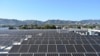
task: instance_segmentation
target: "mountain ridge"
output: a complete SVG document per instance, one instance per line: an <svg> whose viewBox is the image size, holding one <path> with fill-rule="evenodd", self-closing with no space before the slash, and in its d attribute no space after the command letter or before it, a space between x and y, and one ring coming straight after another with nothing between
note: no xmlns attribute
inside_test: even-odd
<svg viewBox="0 0 100 56"><path fill-rule="evenodd" d="M91 20L93 19L85 20L76 21L66 20L49 20L45 21L33 20L23 20L23 21L15 19L6 19L0 18L0 25L19 25L32 24L36 24L40 25L45 24L100 24L100 20Z"/></svg>

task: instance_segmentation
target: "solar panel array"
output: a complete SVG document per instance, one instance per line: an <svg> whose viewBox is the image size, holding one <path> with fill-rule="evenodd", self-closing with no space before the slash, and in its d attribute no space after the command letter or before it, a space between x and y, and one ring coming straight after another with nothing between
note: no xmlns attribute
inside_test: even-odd
<svg viewBox="0 0 100 56"><path fill-rule="evenodd" d="M32 34L33 31L21 30L23 31L17 30L8 30L6 31L2 30L4 31L0 30L0 52L6 52L10 50L6 49L7 48L11 47L14 43L19 42L20 42L27 37L25 36L31 34Z"/></svg>
<svg viewBox="0 0 100 56"><path fill-rule="evenodd" d="M21 43L21 45L13 45L13 46L9 52L8 54L0 54L0 55L5 56L100 56L100 36L92 36L86 35L88 36L84 35L80 35L72 32L66 32L65 34L65 30L63 34L63 32L59 32L56 30L36 30L32 32L32 30L31 33L32 37L27 39L28 40L23 40ZM30 32L30 31L26 31L29 32ZM61 29L60 31L62 31Z"/></svg>

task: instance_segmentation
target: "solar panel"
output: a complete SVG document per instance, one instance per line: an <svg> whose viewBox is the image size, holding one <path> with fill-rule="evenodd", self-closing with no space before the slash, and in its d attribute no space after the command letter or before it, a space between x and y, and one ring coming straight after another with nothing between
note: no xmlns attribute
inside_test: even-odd
<svg viewBox="0 0 100 56"><path fill-rule="evenodd" d="M56 45L48 45L48 52L57 52L56 49Z"/></svg>
<svg viewBox="0 0 100 56"><path fill-rule="evenodd" d="M34 53L32 52L37 52L38 50L38 45L31 45L29 51L29 52Z"/></svg>
<svg viewBox="0 0 100 56"><path fill-rule="evenodd" d="M86 40L82 40L83 44L91 44Z"/></svg>
<svg viewBox="0 0 100 56"><path fill-rule="evenodd" d="M9 52L11 53L12 52L18 52L20 47L20 45L14 45Z"/></svg>
<svg viewBox="0 0 100 56"><path fill-rule="evenodd" d="M67 52L76 52L74 46L72 45L66 45Z"/></svg>
<svg viewBox="0 0 100 56"><path fill-rule="evenodd" d="M29 41L25 40L20 44L27 44L28 42Z"/></svg>
<svg viewBox="0 0 100 56"><path fill-rule="evenodd" d="M100 54L97 55L100 56Z"/></svg>
<svg viewBox="0 0 100 56"><path fill-rule="evenodd" d="M75 44L75 41L73 40L69 40L70 45L71 44Z"/></svg>
<svg viewBox="0 0 100 56"><path fill-rule="evenodd" d="M41 40L36 40L35 44L41 44Z"/></svg>
<svg viewBox="0 0 100 56"><path fill-rule="evenodd" d="M61 40L56 40L56 44L62 44Z"/></svg>
<svg viewBox="0 0 100 56"><path fill-rule="evenodd" d="M29 45L21 45L19 52L28 52L29 48Z"/></svg>
<svg viewBox="0 0 100 56"><path fill-rule="evenodd" d="M84 47L83 49L82 45L75 45L75 47L78 53L79 52L85 52Z"/></svg>
<svg viewBox="0 0 100 56"><path fill-rule="evenodd" d="M40 45L39 47L39 51L37 52L47 52L47 45Z"/></svg>
<svg viewBox="0 0 100 56"><path fill-rule="evenodd" d="M76 40L77 45L78 44L82 44L82 41L80 40Z"/></svg>
<svg viewBox="0 0 100 56"><path fill-rule="evenodd" d="M95 52L95 50L89 45L83 45L87 52Z"/></svg>
<svg viewBox="0 0 100 56"><path fill-rule="evenodd" d="M43 44L48 44L48 41L47 40L43 40L42 43Z"/></svg>
<svg viewBox="0 0 100 56"><path fill-rule="evenodd" d="M63 45L57 45L57 51L60 52L66 52L65 46Z"/></svg>
<svg viewBox="0 0 100 56"><path fill-rule="evenodd" d="M51 40L49 40L49 44L55 44L55 41Z"/></svg>
<svg viewBox="0 0 100 56"><path fill-rule="evenodd" d="M27 44L34 44L35 42L35 40L29 40L29 43Z"/></svg>
<svg viewBox="0 0 100 56"><path fill-rule="evenodd" d="M63 40L63 42L62 40L63 44L68 44L68 40Z"/></svg>
<svg viewBox="0 0 100 56"><path fill-rule="evenodd" d="M100 56L99 54L100 52L100 36L93 36L87 35L89 36L84 35L80 35L72 32L63 33L63 31L60 33L59 33L55 30L34 30L30 31L26 30L28 31L21 31L16 33L15 36L12 37L18 37L18 36L25 39L25 36L28 35L32 35L32 37L27 39L28 40L19 41L22 43L19 45L13 45L13 46L9 52L8 55L6 54L4 55L8 56L20 56L18 55L23 56ZM3 54L0 54L0 56L2 55L3 56ZM1 48L0 51L2 51ZM4 43L7 44L9 43Z"/></svg>
<svg viewBox="0 0 100 56"><path fill-rule="evenodd" d="M100 44L100 40L96 40L97 44Z"/></svg>
<svg viewBox="0 0 100 56"><path fill-rule="evenodd" d="M100 46L98 45L92 45L96 51L96 52L100 52Z"/></svg>
<svg viewBox="0 0 100 56"><path fill-rule="evenodd" d="M7 56L7 54L0 54L0 56Z"/></svg>
<svg viewBox="0 0 100 56"><path fill-rule="evenodd" d="M93 40L89 40L89 41L91 44L95 44L97 43Z"/></svg>

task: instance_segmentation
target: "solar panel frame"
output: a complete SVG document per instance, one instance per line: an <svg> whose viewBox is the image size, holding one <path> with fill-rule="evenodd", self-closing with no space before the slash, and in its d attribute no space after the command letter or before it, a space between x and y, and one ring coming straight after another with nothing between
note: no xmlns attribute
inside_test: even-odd
<svg viewBox="0 0 100 56"><path fill-rule="evenodd" d="M58 54L47 54L47 56L58 56Z"/></svg>
<svg viewBox="0 0 100 56"><path fill-rule="evenodd" d="M59 54L59 56L71 56L71 54L66 54L62 53L64 54Z"/></svg>
<svg viewBox="0 0 100 56"><path fill-rule="evenodd" d="M44 56L46 55L42 53L41 55L41 53L37 53L36 55L36 53L32 56Z"/></svg>
<svg viewBox="0 0 100 56"><path fill-rule="evenodd" d="M20 54L8 54L8 56L20 56Z"/></svg>
<svg viewBox="0 0 100 56"><path fill-rule="evenodd" d="M71 54L74 56L86 56L83 54L78 54L80 53L76 54Z"/></svg>
<svg viewBox="0 0 100 56"><path fill-rule="evenodd" d="M33 56L33 54L28 54L30 53L26 54L22 54L19 56Z"/></svg>
<svg viewBox="0 0 100 56"><path fill-rule="evenodd" d="M96 54L91 54L93 53L89 54L85 54L85 56L99 56Z"/></svg>

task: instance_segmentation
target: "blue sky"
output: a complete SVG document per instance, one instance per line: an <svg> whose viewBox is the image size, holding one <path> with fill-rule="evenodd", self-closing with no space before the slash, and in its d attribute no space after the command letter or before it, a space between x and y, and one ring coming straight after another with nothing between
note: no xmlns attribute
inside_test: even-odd
<svg viewBox="0 0 100 56"><path fill-rule="evenodd" d="M16 19L21 20L40 20L42 21L54 19L67 20L76 20L80 21L78 20L91 19L100 19L100 0L0 0L0 18Z"/></svg>

